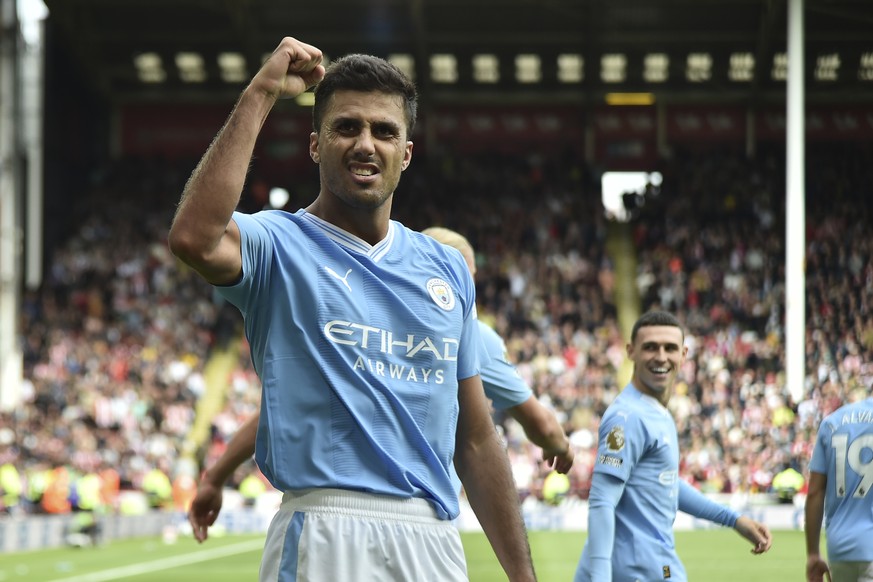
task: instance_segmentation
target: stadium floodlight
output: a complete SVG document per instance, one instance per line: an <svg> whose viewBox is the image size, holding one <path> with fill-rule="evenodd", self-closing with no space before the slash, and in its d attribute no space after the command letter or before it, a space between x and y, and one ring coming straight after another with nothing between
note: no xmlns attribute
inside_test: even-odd
<svg viewBox="0 0 873 582"><path fill-rule="evenodd" d="M540 82L542 77L541 62L540 56L536 54L518 54L515 59L516 80L520 83L536 83Z"/></svg>
<svg viewBox="0 0 873 582"><path fill-rule="evenodd" d="M818 56L814 73L814 76L817 81L836 81L838 77L838 73L841 62L840 57L838 53L833 53Z"/></svg>
<svg viewBox="0 0 873 582"><path fill-rule="evenodd" d="M731 81L740 82L747 82L752 80L754 75L755 58L753 54L748 52L734 53L730 55L728 76Z"/></svg>
<svg viewBox="0 0 873 582"><path fill-rule="evenodd" d="M500 80L499 62L498 57L493 54L477 54L472 57L473 79L479 83L496 83Z"/></svg>
<svg viewBox="0 0 873 582"><path fill-rule="evenodd" d="M178 69L181 80L187 83L200 83L206 80L207 75L205 70L203 57L199 53L191 52L178 52L175 57L175 62Z"/></svg>
<svg viewBox="0 0 873 582"><path fill-rule="evenodd" d="M145 52L134 56L133 60L140 81L146 83L163 83L166 79L166 71L164 70L161 56L157 53L153 52Z"/></svg>
<svg viewBox="0 0 873 582"><path fill-rule="evenodd" d="M290 195L287 189L279 187L272 187L269 192L269 203L272 208L277 209L283 209L290 199Z"/></svg>
<svg viewBox="0 0 873 582"><path fill-rule="evenodd" d="M517 82L528 84L540 82L542 76L540 55L532 54L518 54L515 59L515 74Z"/></svg>
<svg viewBox="0 0 873 582"><path fill-rule="evenodd" d="M873 53L869 52L861 55L860 59L858 75L859 80L866 81L873 81Z"/></svg>
<svg viewBox="0 0 873 582"><path fill-rule="evenodd" d="M669 56L664 53L651 53L644 56L644 73L643 71L644 80L651 83L658 83L667 82L669 75Z"/></svg>
<svg viewBox="0 0 873 582"><path fill-rule="evenodd" d="M771 73L772 79L778 81L786 81L788 74L788 60L787 53L782 52L774 55L773 61L773 65Z"/></svg>
<svg viewBox="0 0 873 582"><path fill-rule="evenodd" d="M568 54L559 54L557 57L557 74L558 80L562 83L578 83L582 81L584 77L584 60L582 56L578 54Z"/></svg>
<svg viewBox="0 0 873 582"><path fill-rule="evenodd" d="M407 53L394 53L388 55L387 60L398 68L411 80L415 80L415 61L413 56Z"/></svg>
<svg viewBox="0 0 873 582"><path fill-rule="evenodd" d="M458 79L457 62L456 57L452 54L444 53L432 54L430 58L431 77L434 82L450 84L456 83Z"/></svg>
<svg viewBox="0 0 873 582"><path fill-rule="evenodd" d="M618 53L608 53L601 56L601 79L606 83L619 83L624 81L626 77L627 58L624 54Z"/></svg>
<svg viewBox="0 0 873 582"><path fill-rule="evenodd" d="M686 68L686 79L691 82L702 82L707 81L711 78L712 58L709 53L691 53L687 55Z"/></svg>
<svg viewBox="0 0 873 582"><path fill-rule="evenodd" d="M246 81L248 77L245 59L242 54L235 52L221 52L217 57L217 62L219 66L222 80L229 83L238 83Z"/></svg>

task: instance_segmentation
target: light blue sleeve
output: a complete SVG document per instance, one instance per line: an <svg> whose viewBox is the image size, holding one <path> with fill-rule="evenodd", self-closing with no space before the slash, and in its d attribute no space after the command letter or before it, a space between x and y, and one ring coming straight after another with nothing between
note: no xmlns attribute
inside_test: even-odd
<svg viewBox="0 0 873 582"><path fill-rule="evenodd" d="M224 286L214 286L217 292L240 310L245 316L248 312L253 302L257 301L260 290L265 287L270 275L270 259L273 247L273 243L265 223L261 221L257 215L250 215L235 211L232 216L240 231L240 240L242 264L242 277L236 284Z"/></svg>
<svg viewBox="0 0 873 582"><path fill-rule="evenodd" d="M614 402L607 410L602 420L598 433L598 448L593 469L594 473L606 473L624 481L628 480L634 468L641 458L647 446L647 439L644 423L632 410Z"/></svg>
<svg viewBox="0 0 873 582"><path fill-rule="evenodd" d="M615 540L615 509L621 498L625 488L625 482L615 477L601 473L594 473L590 492L589 501L587 555L587 563L580 562L575 578L577 582L585 580L598 581L605 581L612 580L612 557Z"/></svg>
<svg viewBox="0 0 873 582"><path fill-rule="evenodd" d="M475 284L469 271L463 259L458 251L451 249L456 253L458 261L458 271L465 285L463 289L465 310L458 357L457 378L460 381L480 373L480 351L477 347L481 345L480 328L475 300ZM465 346L476 346L476 349L465 349Z"/></svg>
<svg viewBox="0 0 873 582"><path fill-rule="evenodd" d="M826 418L821 424L816 439L813 451L809 465L809 471L824 474L828 474L828 461L826 453L828 449L827 442L830 438L833 431L829 422L829 418Z"/></svg>
<svg viewBox="0 0 873 582"><path fill-rule="evenodd" d="M684 481L680 481L679 486L679 496L678 505L680 510L696 517L730 527L734 527L740 515L730 508L714 502L701 493L691 485Z"/></svg>
<svg viewBox="0 0 873 582"><path fill-rule="evenodd" d="M486 394L496 409L503 410L517 406L528 400L533 394L530 388L518 373L517 369L507 360L505 344L501 337L485 323L479 321L480 347L479 351L480 373Z"/></svg>

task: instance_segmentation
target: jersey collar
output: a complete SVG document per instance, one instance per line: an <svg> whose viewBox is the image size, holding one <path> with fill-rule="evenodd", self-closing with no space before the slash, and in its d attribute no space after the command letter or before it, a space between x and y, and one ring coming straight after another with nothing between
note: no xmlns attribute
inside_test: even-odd
<svg viewBox="0 0 873 582"><path fill-rule="evenodd" d="M669 414L669 409L662 404L659 400L642 392L633 385L633 383L629 383L626 388L631 388L638 396L638 398L649 403L661 411L665 413Z"/></svg>
<svg viewBox="0 0 873 582"><path fill-rule="evenodd" d="M389 221L388 231L385 237L375 245L371 245L364 240L302 209L301 216L323 231L328 238L350 251L368 256L372 261L377 262L386 255L392 246L394 240L396 228L394 221Z"/></svg>

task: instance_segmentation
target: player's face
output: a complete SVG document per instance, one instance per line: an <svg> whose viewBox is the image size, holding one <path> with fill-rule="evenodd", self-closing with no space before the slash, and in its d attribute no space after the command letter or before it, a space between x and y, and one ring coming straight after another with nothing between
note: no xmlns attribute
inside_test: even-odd
<svg viewBox="0 0 873 582"><path fill-rule="evenodd" d="M679 328L672 326L646 326L639 329L634 342L627 346L628 357L634 362L633 384L640 391L658 399L665 404L670 398L679 370L684 362L687 350L683 343L683 334Z"/></svg>
<svg viewBox="0 0 873 582"><path fill-rule="evenodd" d="M325 111L319 133L312 133L310 137L310 155L320 166L322 191L333 195L347 205L357 209L375 209L381 207L392 195L399 181L401 172L410 164L413 144L407 140L407 128L402 96L376 92L363 92L342 90L333 94Z"/></svg>

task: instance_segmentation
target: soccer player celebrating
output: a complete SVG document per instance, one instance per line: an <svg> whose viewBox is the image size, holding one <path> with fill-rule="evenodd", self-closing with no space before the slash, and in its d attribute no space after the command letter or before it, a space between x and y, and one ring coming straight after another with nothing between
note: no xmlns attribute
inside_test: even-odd
<svg viewBox="0 0 873 582"><path fill-rule="evenodd" d="M241 311L262 393L255 459L274 487L284 492L282 505L269 526L259 580L467 580L466 565L459 534L451 521L459 512L455 470L465 488L471 505L510 581L534 581L535 577L508 460L491 421L478 369L475 290L472 278L458 253L389 219L394 191L413 154L411 136L417 109L416 87L394 65L372 56L348 55L324 70L321 50L287 36L254 76L187 183L168 237L171 249ZM251 215L235 212L260 129L278 98L293 98L316 84L309 154L319 167L320 189L315 201L297 212L264 211Z"/></svg>
<svg viewBox="0 0 873 582"><path fill-rule="evenodd" d="M805 530L807 553L807 582L821 582L826 579L836 582L873 582L873 496L869 493L873 485L873 396L839 408L824 419L819 429L809 468L809 482L805 508ZM827 562L819 555L822 522L826 514Z"/></svg>
<svg viewBox="0 0 873 582"><path fill-rule="evenodd" d="M634 325L626 353L634 365L632 380L605 412L600 426L598 448L589 500L588 537L574 577L576 582L636 581L669 580L673 582L685 582L688 578L675 550L673 526L677 510L733 528L752 543L755 555L766 552L771 544L771 535L766 526L713 502L679 478L679 451L676 425L666 406L672 394L675 382L687 353L682 326L674 315L663 312L649 312L640 317Z"/></svg>

